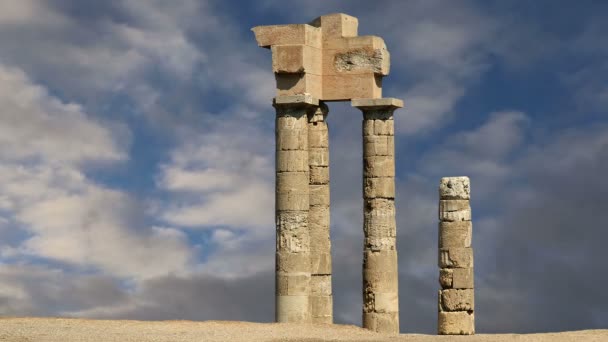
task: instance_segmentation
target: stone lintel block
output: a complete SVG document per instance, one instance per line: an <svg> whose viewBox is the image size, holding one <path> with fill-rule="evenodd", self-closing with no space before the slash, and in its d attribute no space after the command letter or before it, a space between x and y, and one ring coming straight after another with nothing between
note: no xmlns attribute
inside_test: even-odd
<svg viewBox="0 0 608 342"><path fill-rule="evenodd" d="M368 35L363 36L336 38L325 39L323 42L323 47L324 51L331 50L351 50L364 48L379 49L387 49L385 42L382 38L378 36Z"/></svg>
<svg viewBox="0 0 608 342"><path fill-rule="evenodd" d="M321 98L325 101L346 101L355 98L382 98L382 77L371 73L369 74L348 74L324 75L322 80L323 84L322 94Z"/></svg>
<svg viewBox="0 0 608 342"><path fill-rule="evenodd" d="M452 222L439 222L439 248L462 247L471 247L472 237L472 221L456 221Z"/></svg>
<svg viewBox="0 0 608 342"><path fill-rule="evenodd" d="M276 150L297 150L304 151L308 149L308 132L303 129L280 129L276 131Z"/></svg>
<svg viewBox="0 0 608 342"><path fill-rule="evenodd" d="M276 273L276 293L279 295L305 295L309 294L311 283L311 275L306 273Z"/></svg>
<svg viewBox="0 0 608 342"><path fill-rule="evenodd" d="M379 46L352 44L352 42L350 47L340 48L341 43L334 40L329 43L335 43L333 48L325 44L322 57L323 72L323 76L349 75L365 75L369 77L377 76L380 77L388 75L390 68L390 55L385 46ZM347 40L362 41L357 38L345 39Z"/></svg>
<svg viewBox="0 0 608 342"><path fill-rule="evenodd" d="M442 311L474 311L474 289L446 289L439 291L441 306Z"/></svg>
<svg viewBox="0 0 608 342"><path fill-rule="evenodd" d="M439 191L440 199L449 200L459 199L462 200L470 200L470 182L469 178L465 176L459 177L447 177L441 178L440 182Z"/></svg>
<svg viewBox="0 0 608 342"><path fill-rule="evenodd" d="M374 251L366 250L364 252L363 267L365 270L378 271L386 271L397 272L398 259L396 250L390 250Z"/></svg>
<svg viewBox="0 0 608 342"><path fill-rule="evenodd" d="M399 334L399 313L397 312L384 313L372 312L364 312L363 315L363 327L370 330L380 333L391 334Z"/></svg>
<svg viewBox="0 0 608 342"><path fill-rule="evenodd" d="M276 153L276 158L275 163L276 167L276 171L280 173L304 173L308 177L310 155L308 151L304 150L277 150Z"/></svg>
<svg viewBox="0 0 608 342"><path fill-rule="evenodd" d="M321 206L328 207L330 204L330 190L328 185L309 185L310 193L310 206Z"/></svg>
<svg viewBox="0 0 608 342"><path fill-rule="evenodd" d="M375 270L364 268L363 271L363 287L366 293L368 292L398 293L398 273L397 269Z"/></svg>
<svg viewBox="0 0 608 342"><path fill-rule="evenodd" d="M329 167L327 166L310 166L310 184L321 185L328 185L329 183L330 178L329 171Z"/></svg>
<svg viewBox="0 0 608 342"><path fill-rule="evenodd" d="M317 75L322 75L322 50L311 46L303 45L275 45L271 47L272 53L272 64L274 73L309 73Z"/></svg>
<svg viewBox="0 0 608 342"><path fill-rule="evenodd" d="M471 335L475 334L474 317L474 313L470 313L466 311L462 311L458 312L438 312L438 335Z"/></svg>
<svg viewBox="0 0 608 342"><path fill-rule="evenodd" d="M395 199L395 181L394 177L381 177L373 178L366 177L364 180L364 198L369 199L380 198Z"/></svg>
<svg viewBox="0 0 608 342"><path fill-rule="evenodd" d="M371 110L394 110L403 107L403 101L399 99L393 98L353 98L351 101L351 105L364 111Z"/></svg>
<svg viewBox="0 0 608 342"><path fill-rule="evenodd" d="M439 253L439 268L474 268L473 259L473 248L460 248L452 247L450 248L440 248Z"/></svg>
<svg viewBox="0 0 608 342"><path fill-rule="evenodd" d="M308 165L313 166L324 166L328 167L329 165L329 150L326 148L310 148L308 152Z"/></svg>
<svg viewBox="0 0 608 342"><path fill-rule="evenodd" d="M310 273L311 266L310 257L310 253L295 253L282 251L278 251L275 255L275 269L277 272L288 273Z"/></svg>
<svg viewBox="0 0 608 342"><path fill-rule="evenodd" d="M310 295L312 323L322 323L329 324L333 323L333 303L332 296L322 296L312 295L311 297Z"/></svg>
<svg viewBox="0 0 608 342"><path fill-rule="evenodd" d="M312 274L319 275L330 275L332 272L332 259L328 249L327 253L317 253L311 254L311 270Z"/></svg>
<svg viewBox="0 0 608 342"><path fill-rule="evenodd" d="M364 177L395 177L395 161L394 156L364 156Z"/></svg>
<svg viewBox="0 0 608 342"><path fill-rule="evenodd" d="M311 304L310 306L309 295L278 295L276 298L275 309L276 317L276 321L280 323L308 323L311 321L310 312Z"/></svg>
<svg viewBox="0 0 608 342"><path fill-rule="evenodd" d="M257 26L251 29L255 35L259 47L269 48L274 45L290 45L295 44L306 45L321 48L322 46L322 33L321 28L306 24L291 24L287 25L279 25Z"/></svg>
<svg viewBox="0 0 608 342"><path fill-rule="evenodd" d="M277 172L276 175L276 192L279 193L296 192L305 193L309 193L309 176L307 172ZM289 153L295 152L300 152L298 151L281 151Z"/></svg>
<svg viewBox="0 0 608 342"><path fill-rule="evenodd" d="M314 19L308 24L322 29L322 36L324 41L334 39L357 36L358 32L358 18L342 13L334 13L332 14L324 15Z"/></svg>
<svg viewBox="0 0 608 342"><path fill-rule="evenodd" d="M309 73L276 73L275 76L277 93L277 97L286 96L299 96L305 94L309 94L315 99L322 98L323 86L323 76Z"/></svg>
<svg viewBox="0 0 608 342"><path fill-rule="evenodd" d="M310 288L310 294L314 296L332 296L332 286L331 275L317 275L313 274L311 277Z"/></svg>

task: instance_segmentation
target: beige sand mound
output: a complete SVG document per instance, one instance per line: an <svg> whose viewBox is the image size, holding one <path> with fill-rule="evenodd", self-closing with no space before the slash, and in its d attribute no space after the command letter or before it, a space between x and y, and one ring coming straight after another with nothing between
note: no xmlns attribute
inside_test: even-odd
<svg viewBox="0 0 608 342"><path fill-rule="evenodd" d="M0 341L24 342L28 341L77 342L89 341L93 342L130 341L144 342L151 341L175 342L184 341L352 341L422 341L426 342L437 341L516 341L520 342L533 341L608 341L608 330L593 330L557 333L518 335L514 334L461 336L443 336L404 334L397 336L390 336L373 333L355 326L341 325L272 324L225 321L207 321L203 322L181 321L141 321L119 320L97 320L50 318L1 318L0 323Z"/></svg>

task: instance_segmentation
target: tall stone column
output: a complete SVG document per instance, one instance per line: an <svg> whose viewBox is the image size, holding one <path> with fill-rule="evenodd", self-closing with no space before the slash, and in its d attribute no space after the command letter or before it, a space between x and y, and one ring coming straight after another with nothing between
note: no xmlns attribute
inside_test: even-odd
<svg viewBox="0 0 608 342"><path fill-rule="evenodd" d="M276 305L275 317L277 322L311 322L309 297L310 293L311 270L309 221L309 163L308 140L308 114L318 106L318 100L305 93L304 95L277 96L273 104L276 109L276 190L275 207L276 229L276 279L275 283Z"/></svg>
<svg viewBox="0 0 608 342"><path fill-rule="evenodd" d="M394 203L395 193L394 129L393 112L403 106L403 101L392 98L380 99L352 99L352 105L362 110L363 114L363 157L364 237L365 235L363 262L363 327L375 331L385 333L399 333L398 269L397 260L395 207Z"/></svg>
<svg viewBox="0 0 608 342"><path fill-rule="evenodd" d="M309 164L310 176L309 187L310 191L309 224L311 243L310 249L311 253L311 314L313 323L333 323L332 278L331 248L330 235L330 209L329 162L329 145L328 126L326 120L328 112L327 106L323 103L309 118L308 130Z"/></svg>
<svg viewBox="0 0 608 342"><path fill-rule="evenodd" d="M439 280L441 287L438 298L438 335L471 335L475 333L474 318L474 290L473 251L471 247L472 235L472 229L470 199L470 182L468 177L446 177L441 179L439 190L440 199L439 204L439 263L440 271Z"/></svg>

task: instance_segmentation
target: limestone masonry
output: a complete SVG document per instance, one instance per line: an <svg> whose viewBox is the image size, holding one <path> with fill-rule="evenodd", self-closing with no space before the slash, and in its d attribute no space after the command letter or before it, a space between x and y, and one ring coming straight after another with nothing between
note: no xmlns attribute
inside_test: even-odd
<svg viewBox="0 0 608 342"><path fill-rule="evenodd" d="M258 45L271 50L277 91L273 104L276 110L275 134L276 142L276 288L275 313L277 322L333 323L332 270L330 231L330 189L328 111L326 101L348 101L362 112L363 168L363 230L364 234L362 264L363 292L362 323L365 328L378 332L399 334L398 258L396 239L394 111L404 106L402 100L382 97L382 78L390 72L390 56L383 40L375 36L357 36L358 19L341 13L322 16L307 24L260 26L253 28ZM439 334L473 334L473 272L468 178L442 178L440 209L440 281L443 289L439 295Z"/></svg>
<svg viewBox="0 0 608 342"><path fill-rule="evenodd" d="M438 334L447 335L470 335L475 333L474 320L474 289L473 250L471 246L472 236L472 229L470 199L470 182L468 177L446 177L441 179L439 189L439 266L440 270L439 281L441 288L438 295Z"/></svg>

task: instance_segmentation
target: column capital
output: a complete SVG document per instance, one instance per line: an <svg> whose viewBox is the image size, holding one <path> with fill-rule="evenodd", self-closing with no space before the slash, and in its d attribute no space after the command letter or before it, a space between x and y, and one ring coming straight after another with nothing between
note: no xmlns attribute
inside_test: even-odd
<svg viewBox="0 0 608 342"><path fill-rule="evenodd" d="M352 107L357 107L363 111L370 110L393 110L403 107L403 101L399 99L395 98L359 98L355 99L352 99L351 102Z"/></svg>
<svg viewBox="0 0 608 342"><path fill-rule="evenodd" d="M295 95L290 95L278 96L273 99L273 107L288 106L319 106L319 100L311 95L307 93L303 94Z"/></svg>
<svg viewBox="0 0 608 342"><path fill-rule="evenodd" d="M320 101L318 106L314 112L314 113L309 114L309 121L310 123L321 122L325 121L328 115L329 111L328 107L324 102Z"/></svg>

